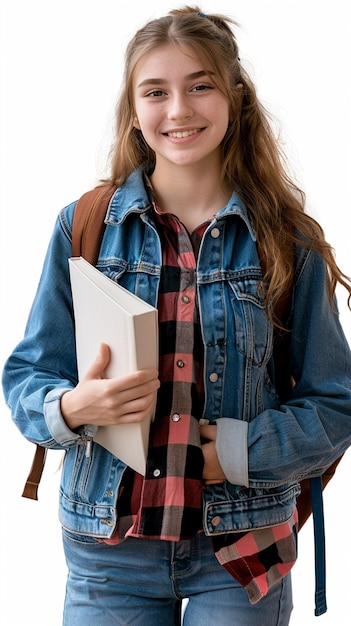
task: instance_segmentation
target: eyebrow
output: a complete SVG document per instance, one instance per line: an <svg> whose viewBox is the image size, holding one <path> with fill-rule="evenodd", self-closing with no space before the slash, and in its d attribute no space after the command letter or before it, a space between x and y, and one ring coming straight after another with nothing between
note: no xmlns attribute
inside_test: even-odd
<svg viewBox="0 0 351 626"><path fill-rule="evenodd" d="M157 78L150 78L143 80L137 87L139 88L148 85L158 85L167 83L167 79ZM196 72L191 73L186 76L186 80L192 80L206 76L209 76L214 75L214 72L210 71L201 70Z"/></svg>

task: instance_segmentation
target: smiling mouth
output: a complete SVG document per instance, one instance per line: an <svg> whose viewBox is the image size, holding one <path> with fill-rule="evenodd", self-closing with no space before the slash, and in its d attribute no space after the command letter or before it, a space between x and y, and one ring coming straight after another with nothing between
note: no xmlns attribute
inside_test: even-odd
<svg viewBox="0 0 351 626"><path fill-rule="evenodd" d="M203 129L200 128L198 129L194 129L183 131L177 131L166 133L165 134L170 137L177 138L185 138L198 133Z"/></svg>

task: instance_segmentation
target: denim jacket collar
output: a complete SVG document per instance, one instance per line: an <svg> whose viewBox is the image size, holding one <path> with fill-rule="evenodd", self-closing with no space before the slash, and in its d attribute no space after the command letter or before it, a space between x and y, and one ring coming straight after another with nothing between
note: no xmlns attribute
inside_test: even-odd
<svg viewBox="0 0 351 626"><path fill-rule="evenodd" d="M121 187L117 189L112 198L107 212L106 221L109 224L119 224L123 223L127 216L132 213L143 213L150 209L152 204L148 195L145 183L143 168L139 168L130 175L125 183Z"/></svg>
<svg viewBox="0 0 351 626"><path fill-rule="evenodd" d="M121 224L127 217L130 213L137 213L141 214L146 212L152 207L152 203L148 193L148 187L145 174L141 167L134 171L129 177L122 187L118 188L111 200L106 217L106 222L110 224ZM233 192L232 196L226 206L221 209L216 215L215 219L218 221L229 216L237 215L242 218L247 227L253 241L256 241L256 235L248 215L247 208L237 193Z"/></svg>

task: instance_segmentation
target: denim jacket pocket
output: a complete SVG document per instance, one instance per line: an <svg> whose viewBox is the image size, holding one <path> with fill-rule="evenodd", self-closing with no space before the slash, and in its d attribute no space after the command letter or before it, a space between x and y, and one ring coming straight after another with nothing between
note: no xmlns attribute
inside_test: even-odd
<svg viewBox="0 0 351 626"><path fill-rule="evenodd" d="M93 537L108 538L112 536L116 523L116 504L120 484L126 465L94 442L90 456L85 456L85 446L78 444L67 451L64 461L61 480L60 497L60 520L63 527L67 530L75 534L89 535Z"/></svg>
<svg viewBox="0 0 351 626"><path fill-rule="evenodd" d="M98 269L106 275L110 279L153 306L156 306L160 271L158 267L142 262L131 264L120 259L112 262L109 260L103 265L97 265Z"/></svg>
<svg viewBox="0 0 351 626"><path fill-rule="evenodd" d="M234 532L241 532L260 529L278 525L290 519L294 512L297 498L300 492L300 486L296 483L287 484L271 488L248 488L236 486L227 481L221 484L205 487L204 494L204 530L207 535L216 535Z"/></svg>
<svg viewBox="0 0 351 626"><path fill-rule="evenodd" d="M262 282L256 278L249 277L241 280L230 280L229 285L233 295L231 299L233 309L235 328L235 338L238 351L245 355L253 364L260 366L268 360L272 352L273 340L273 327L269 322L265 310L265 300L262 293Z"/></svg>

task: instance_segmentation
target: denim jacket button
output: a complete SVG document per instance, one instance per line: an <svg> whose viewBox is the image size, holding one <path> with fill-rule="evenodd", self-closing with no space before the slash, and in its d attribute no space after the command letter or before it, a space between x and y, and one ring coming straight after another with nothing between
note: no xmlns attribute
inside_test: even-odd
<svg viewBox="0 0 351 626"><path fill-rule="evenodd" d="M214 227L211 231L211 237L215 239L219 237L220 235L220 230L216 227Z"/></svg>
<svg viewBox="0 0 351 626"><path fill-rule="evenodd" d="M212 372L209 376L209 378L210 382L214 383L218 381L218 374L216 372Z"/></svg>
<svg viewBox="0 0 351 626"><path fill-rule="evenodd" d="M215 516L212 520L211 522L212 526L216 527L220 524L221 520L220 516Z"/></svg>

